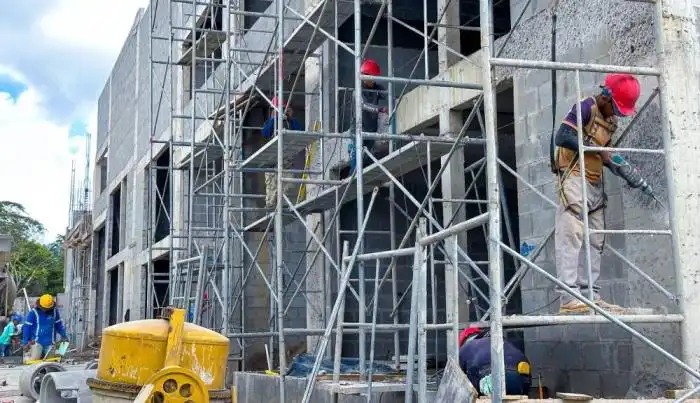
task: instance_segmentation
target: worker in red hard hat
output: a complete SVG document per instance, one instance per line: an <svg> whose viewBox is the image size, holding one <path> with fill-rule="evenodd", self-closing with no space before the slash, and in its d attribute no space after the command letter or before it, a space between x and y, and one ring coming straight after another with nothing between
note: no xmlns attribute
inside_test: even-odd
<svg viewBox="0 0 700 403"><path fill-rule="evenodd" d="M387 108L382 105L386 100L386 89L375 81L371 80L362 80L362 89L361 93L362 99L362 131L369 133L377 133L379 126L379 113L387 113ZM381 76L381 68L375 60L367 59L362 62L360 69L360 74L367 76ZM355 152L355 144L351 141L349 148L351 172L354 171L356 161ZM371 139L363 140L363 146L372 151L375 141Z"/></svg>
<svg viewBox="0 0 700 403"><path fill-rule="evenodd" d="M622 313L625 309L602 300L599 294L600 287L597 283L600 274L601 256L604 244L604 235L600 233L590 233L591 278L589 280L583 241L584 236L583 215L583 196L578 149L577 104L567 114L554 137L552 167L558 178L559 205L556 213L555 236L556 262L558 279L577 293L589 298L589 289L593 289L594 301L599 307L615 313ZM636 103L640 95L640 85L637 79L629 74L607 74L599 94L580 100L583 140L585 146L609 147L617 125L617 118L634 115ZM618 169L620 161L625 162L621 156L605 151L587 151L584 158L589 229L594 230L604 230L604 213L607 197L604 191L603 178L603 167L626 180L631 187L638 187L643 180L637 169L623 171ZM587 305L560 289L560 313L586 312L590 309Z"/></svg>
<svg viewBox="0 0 700 403"><path fill-rule="evenodd" d="M276 120L278 116L278 112L277 110L279 102L277 96L274 96L271 101L270 116L264 124L262 131L262 136L266 139L271 139L276 133ZM266 196L266 206L272 206L276 204L276 194L277 186L276 173L272 172L265 172ZM290 130L301 131L304 129L301 123L293 115L293 109L286 104L283 106L284 110L284 114L283 129ZM292 185L288 183L283 185L285 189L289 189Z"/></svg>
<svg viewBox="0 0 700 403"><path fill-rule="evenodd" d="M493 382L491 376L491 343L488 330L477 327L470 327L463 330L459 337L459 363L462 370L467 376L470 382L481 395L491 395ZM530 363L525 354L508 340L504 340L503 344L505 375L505 386L507 395L527 395L531 384L531 372Z"/></svg>

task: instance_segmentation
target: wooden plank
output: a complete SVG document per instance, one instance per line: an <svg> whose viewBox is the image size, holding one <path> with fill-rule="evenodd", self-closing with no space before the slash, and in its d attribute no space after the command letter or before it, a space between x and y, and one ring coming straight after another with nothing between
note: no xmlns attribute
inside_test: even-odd
<svg viewBox="0 0 700 403"><path fill-rule="evenodd" d="M453 358L449 358L439 385L437 393L434 400L436 402L471 403L475 402L479 394L467 377Z"/></svg>

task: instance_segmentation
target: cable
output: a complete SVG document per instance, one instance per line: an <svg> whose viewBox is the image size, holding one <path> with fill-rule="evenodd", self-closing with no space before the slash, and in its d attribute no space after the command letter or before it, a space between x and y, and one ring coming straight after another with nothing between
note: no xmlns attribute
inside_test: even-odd
<svg viewBox="0 0 700 403"><path fill-rule="evenodd" d="M559 298L557 297L545 305L530 311L521 314L524 315L529 315L536 312L540 311L549 307L559 300Z"/></svg>

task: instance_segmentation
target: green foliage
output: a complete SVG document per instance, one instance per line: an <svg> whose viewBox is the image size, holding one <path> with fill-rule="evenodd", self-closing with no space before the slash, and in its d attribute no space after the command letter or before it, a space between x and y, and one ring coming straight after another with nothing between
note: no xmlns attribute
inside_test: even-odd
<svg viewBox="0 0 700 403"><path fill-rule="evenodd" d="M13 239L13 247L10 258L10 271L19 289L26 288L28 294L50 293L54 294L63 291L64 254L63 243L64 238L61 234L50 244L44 245L36 240L45 232L42 224L27 214L25 208L21 204L9 201L0 201L0 234L10 234Z"/></svg>
<svg viewBox="0 0 700 403"><path fill-rule="evenodd" d="M16 245L22 240L32 239L40 235L44 232L44 228L42 224L28 215L23 205L9 201L0 201L0 233L12 235L13 240L13 244Z"/></svg>

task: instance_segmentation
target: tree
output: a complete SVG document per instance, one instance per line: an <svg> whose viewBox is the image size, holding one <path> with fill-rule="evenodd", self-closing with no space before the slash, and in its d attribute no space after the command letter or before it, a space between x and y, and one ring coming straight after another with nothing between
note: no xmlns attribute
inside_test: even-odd
<svg viewBox="0 0 700 403"><path fill-rule="evenodd" d="M63 291L64 253L63 248L63 236L58 236L50 245L44 245L36 240L44 233L44 228L41 223L28 215L25 209L21 204L9 201L0 201L0 234L10 234L13 239L13 247L10 258L10 270L18 289L25 288L29 294L46 293L54 294Z"/></svg>
<svg viewBox="0 0 700 403"><path fill-rule="evenodd" d="M21 240L26 240L35 238L44 232L44 228L41 223L28 215L23 205L21 204L9 201L0 201L0 234L7 234L13 237L13 246L18 245Z"/></svg>

